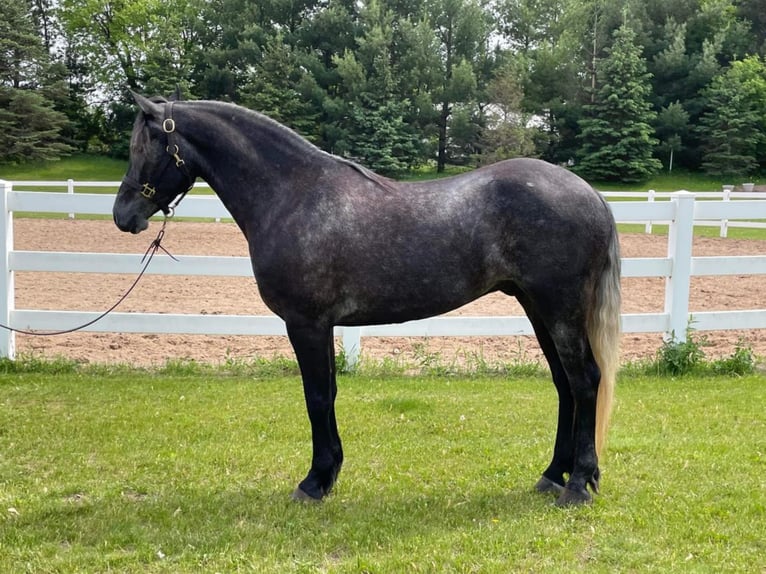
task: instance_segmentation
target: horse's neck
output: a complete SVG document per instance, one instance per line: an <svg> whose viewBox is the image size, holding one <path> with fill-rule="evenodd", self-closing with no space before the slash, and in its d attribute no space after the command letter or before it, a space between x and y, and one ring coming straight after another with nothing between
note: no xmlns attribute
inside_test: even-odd
<svg viewBox="0 0 766 574"><path fill-rule="evenodd" d="M221 111L229 109L210 106L195 117L200 137L194 142L200 156L201 176L209 183L241 228L254 222L252 218L260 214L266 215L275 200L274 193L284 193L284 189L291 189L290 180L300 175L302 169L310 163L317 166L331 161L331 156L324 154L285 128L262 117L233 108L238 114L236 123L224 120Z"/></svg>

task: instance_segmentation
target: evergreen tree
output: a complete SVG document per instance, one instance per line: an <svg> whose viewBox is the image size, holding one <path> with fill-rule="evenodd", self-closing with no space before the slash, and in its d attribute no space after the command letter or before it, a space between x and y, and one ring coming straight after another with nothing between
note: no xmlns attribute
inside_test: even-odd
<svg viewBox="0 0 766 574"><path fill-rule="evenodd" d="M309 139L316 141L318 137L317 122L318 112L314 104L312 95L318 88L312 76L308 73L304 64L311 56L287 44L283 39L280 33L269 40L261 58L247 76L239 95L241 104L263 113L275 120L291 127Z"/></svg>
<svg viewBox="0 0 766 574"><path fill-rule="evenodd" d="M675 155L683 149L685 138L689 131L689 115L678 100L663 108L658 115L656 121L656 133L661 142L658 151L662 159L667 158L667 163L668 171L672 171L674 162Z"/></svg>
<svg viewBox="0 0 766 574"><path fill-rule="evenodd" d="M357 38L358 48L354 51L346 50L342 56L336 56L333 60L339 76L338 97L327 99L325 109L331 114L335 140L332 146L334 152L356 159L369 168L387 175L395 175L407 170L418 161L417 138L414 130L405 120L409 113L410 102L399 93L392 48L394 41L394 24L395 16L378 2L370 1L360 13L360 27L362 32Z"/></svg>
<svg viewBox="0 0 766 574"><path fill-rule="evenodd" d="M641 55L641 47L636 42L636 35L628 25L624 24L614 33L614 42L598 70L598 84L593 103L585 108L585 117L580 121L582 149L577 171L586 177L594 180L634 182L644 181L661 168L661 164L652 154L657 140L653 138L652 124L656 116L650 104L651 89L645 61Z"/></svg>
<svg viewBox="0 0 766 574"><path fill-rule="evenodd" d="M26 0L0 0L0 11L4 15L0 22L0 163L17 163L26 161L56 159L71 149L62 141L61 132L67 123L66 116L54 109L53 103L47 96L56 92L52 85L46 86L46 72L50 69L47 53L34 25L30 3Z"/></svg>
<svg viewBox="0 0 766 574"><path fill-rule="evenodd" d="M737 61L723 74L716 77L705 92L709 103L701 118L698 132L703 144L703 170L711 175L731 177L743 177L753 173L757 169L759 156L763 157L766 128L766 66L756 55L741 61ZM766 158L761 160L766 163Z"/></svg>

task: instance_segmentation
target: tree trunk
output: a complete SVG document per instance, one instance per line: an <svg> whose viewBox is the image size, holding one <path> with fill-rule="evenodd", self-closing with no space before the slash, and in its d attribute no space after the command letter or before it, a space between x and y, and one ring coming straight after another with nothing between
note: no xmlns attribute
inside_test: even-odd
<svg viewBox="0 0 766 574"><path fill-rule="evenodd" d="M445 171L447 155L446 151L447 145L447 126L450 113L450 107L448 101L443 101L438 128L439 128L438 147L437 172L441 173Z"/></svg>

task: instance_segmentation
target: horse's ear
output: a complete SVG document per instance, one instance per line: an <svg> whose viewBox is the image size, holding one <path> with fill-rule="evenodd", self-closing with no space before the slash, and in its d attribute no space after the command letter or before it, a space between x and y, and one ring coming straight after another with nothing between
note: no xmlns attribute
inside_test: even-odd
<svg viewBox="0 0 766 574"><path fill-rule="evenodd" d="M161 119L164 112L163 107L153 102L147 98L141 95L131 91L131 93L136 103L146 116Z"/></svg>
<svg viewBox="0 0 766 574"><path fill-rule="evenodd" d="M175 91L173 93L169 98L169 101L181 101L182 99L182 95L180 85L176 85Z"/></svg>

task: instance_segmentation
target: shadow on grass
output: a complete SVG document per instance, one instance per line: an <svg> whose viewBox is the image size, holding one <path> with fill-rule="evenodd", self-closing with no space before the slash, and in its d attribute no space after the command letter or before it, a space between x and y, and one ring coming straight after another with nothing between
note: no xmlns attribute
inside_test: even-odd
<svg viewBox="0 0 766 574"><path fill-rule="evenodd" d="M401 492L394 486L352 492L342 487L322 503L302 503L291 500L288 489L238 484L232 481L230 490L212 491L189 487L178 491L124 488L111 484L103 494L79 493L49 493L37 500L36 508L21 509L13 520L0 525L3 537L15 550L17 560L28 560L25 548L51 565L71 558L73 553L87 560L97 560L99 567L113 567L155 562L160 558L187 560L193 555L195 560L230 553L241 556L257 555L264 559L288 556L293 560L316 560L333 552L363 554L375 553L383 547L407 545L408 539L433 537L437 539L446 533L490 526L501 518L506 522L531 513L545 513L551 508L552 498L526 489L517 488L455 492L435 492L433 496L418 492Z"/></svg>

